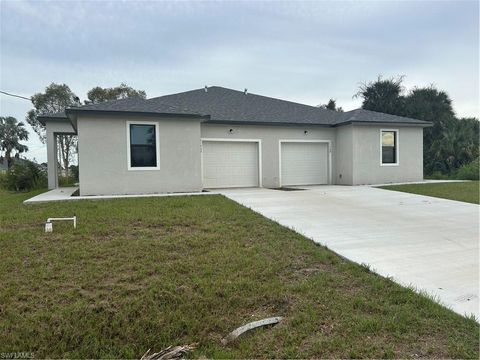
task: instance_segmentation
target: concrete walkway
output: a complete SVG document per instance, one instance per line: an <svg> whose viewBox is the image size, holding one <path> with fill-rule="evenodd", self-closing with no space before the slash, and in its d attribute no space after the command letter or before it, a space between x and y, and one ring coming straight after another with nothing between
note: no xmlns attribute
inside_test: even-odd
<svg viewBox="0 0 480 360"><path fill-rule="evenodd" d="M218 192L212 191L205 192L185 193L150 194L122 195L103 195L81 196L71 196L80 187L76 186L71 187L62 187L51 190L31 198L24 201L25 204L32 203L56 201L79 200L111 199L124 198L147 197L183 196L192 195L207 195L218 194ZM401 183L389 184L381 184L376 186L390 185L413 184L435 183L446 182L463 182L466 180L425 180L420 182Z"/></svg>
<svg viewBox="0 0 480 360"><path fill-rule="evenodd" d="M436 297L442 304L463 315L475 315L479 320L479 205L363 186L344 187L340 186L317 186L304 191L283 191L257 188L221 190L222 194L237 202L310 238L314 241L359 264L369 264L374 271L403 285L414 287Z"/></svg>
<svg viewBox="0 0 480 360"><path fill-rule="evenodd" d="M77 187L61 187L45 192L33 197L28 199L23 202L24 204L41 202L45 202L65 200L72 198L72 194L79 188Z"/></svg>
<svg viewBox="0 0 480 360"><path fill-rule="evenodd" d="M58 201L92 200L112 199L129 198L156 197L182 196L201 195L207 195L218 194L215 192L206 192L184 193L153 194L146 194L124 195L106 195L84 196L71 196L79 187L62 187L60 188L54 189L38 195L24 201L24 204Z"/></svg>

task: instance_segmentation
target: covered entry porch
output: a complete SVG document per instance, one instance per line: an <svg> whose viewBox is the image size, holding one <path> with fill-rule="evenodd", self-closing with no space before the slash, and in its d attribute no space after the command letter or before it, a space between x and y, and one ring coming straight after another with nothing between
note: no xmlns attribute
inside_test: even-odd
<svg viewBox="0 0 480 360"><path fill-rule="evenodd" d="M58 137L64 135L77 135L77 132L69 118L63 113L47 116L39 117L40 122L45 125L46 129L47 160L48 186L49 189L55 189L59 187L58 176Z"/></svg>

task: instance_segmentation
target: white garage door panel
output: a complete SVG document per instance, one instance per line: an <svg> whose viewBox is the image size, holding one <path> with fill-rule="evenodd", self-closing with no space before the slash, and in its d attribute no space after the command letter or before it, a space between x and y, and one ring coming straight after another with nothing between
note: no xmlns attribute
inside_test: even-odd
<svg viewBox="0 0 480 360"><path fill-rule="evenodd" d="M209 141L203 141L203 187L208 188L241 187L254 187L259 185L258 178L259 180L258 147L258 143L254 142Z"/></svg>
<svg viewBox="0 0 480 360"><path fill-rule="evenodd" d="M295 185L307 185L328 184L328 147L327 143L291 142L285 142L281 144L281 180L282 186Z"/></svg>

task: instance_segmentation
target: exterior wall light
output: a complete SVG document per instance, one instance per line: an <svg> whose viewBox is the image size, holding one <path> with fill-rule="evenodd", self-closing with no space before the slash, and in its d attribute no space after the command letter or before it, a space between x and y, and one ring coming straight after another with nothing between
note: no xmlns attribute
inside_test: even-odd
<svg viewBox="0 0 480 360"><path fill-rule="evenodd" d="M232 134L233 133L233 129L229 129L229 134Z"/></svg>
<svg viewBox="0 0 480 360"><path fill-rule="evenodd" d="M304 135L307 135L308 133L308 131L306 129L304 132Z"/></svg>

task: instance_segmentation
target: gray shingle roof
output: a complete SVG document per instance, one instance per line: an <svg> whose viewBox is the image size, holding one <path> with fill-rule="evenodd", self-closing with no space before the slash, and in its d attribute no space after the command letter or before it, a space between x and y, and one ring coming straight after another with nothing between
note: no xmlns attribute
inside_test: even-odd
<svg viewBox="0 0 480 360"><path fill-rule="evenodd" d="M166 114L205 117L205 122L220 123L255 124L315 125L334 126L355 122L372 123L402 123L428 125L428 122L392 115L360 109L342 113L284 100L234 90L216 86L211 86L205 92L204 88L148 99L136 97L66 109L67 115L82 112L108 113L151 114Z"/></svg>
<svg viewBox="0 0 480 360"><path fill-rule="evenodd" d="M146 102L144 98L138 97L130 97L128 98L120 99L108 101L100 103L89 104L77 107L73 107L69 109L93 110L110 111L127 111L131 108L136 106L140 103Z"/></svg>
<svg viewBox="0 0 480 360"><path fill-rule="evenodd" d="M164 103L154 103L140 97L131 97L128 98L110 101L94 104L90 104L79 107L67 109L67 113L72 113L80 111L90 111L113 112L122 112L145 113L172 114L195 115L201 115L198 113L188 109Z"/></svg>
<svg viewBox="0 0 480 360"><path fill-rule="evenodd" d="M149 99L146 103L157 104L169 104L206 115L210 117L207 122L265 123L293 124L300 123L305 124L326 125L330 125L334 124L337 117L337 113L333 111L322 109L316 107L283 100L234 90L221 87L214 86L207 89L200 89Z"/></svg>
<svg viewBox="0 0 480 360"><path fill-rule="evenodd" d="M356 122L381 123L397 123L420 124L431 124L421 120L405 117L378 112L368 110L360 109L354 109L356 110L349 111L342 114L344 118L339 118L335 124L338 125Z"/></svg>

